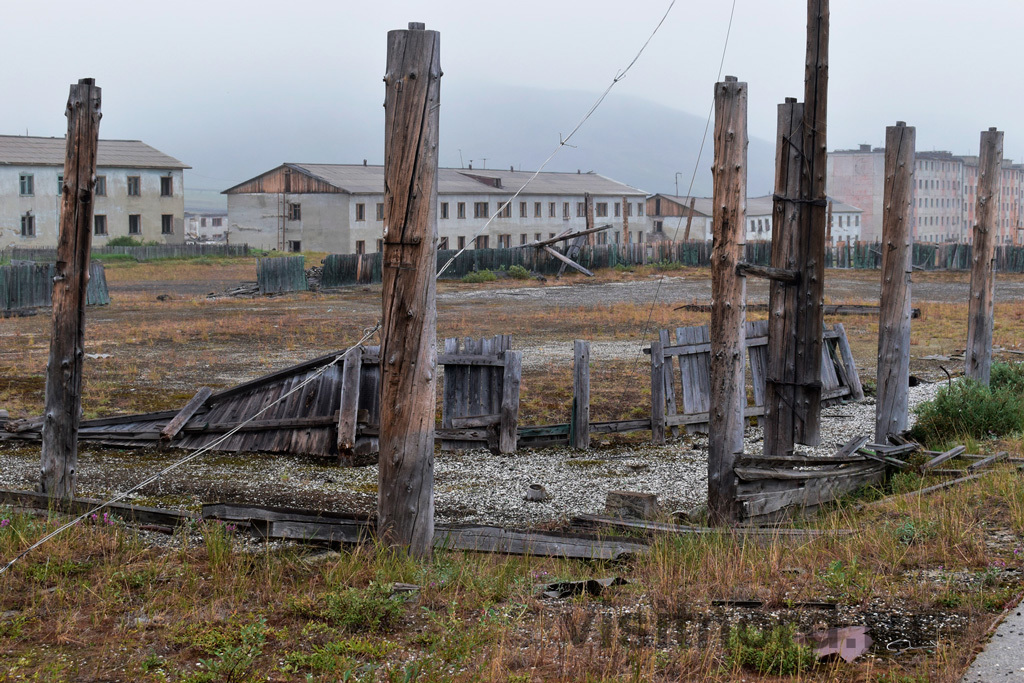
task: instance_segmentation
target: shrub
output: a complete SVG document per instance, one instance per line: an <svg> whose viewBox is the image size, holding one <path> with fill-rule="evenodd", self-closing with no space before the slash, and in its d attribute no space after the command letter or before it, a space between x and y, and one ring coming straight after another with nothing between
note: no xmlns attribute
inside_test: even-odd
<svg viewBox="0 0 1024 683"><path fill-rule="evenodd" d="M125 247L131 247L144 246L143 240L138 240L130 236L122 235L110 239L106 242L106 246Z"/></svg>
<svg viewBox="0 0 1024 683"><path fill-rule="evenodd" d="M320 595L316 600L305 600L295 604L294 608L301 616L316 618L351 632L362 632L379 633L388 632L397 626L405 610L404 600L393 595L388 586L372 582L369 587L363 589L349 588Z"/></svg>
<svg viewBox="0 0 1024 683"><path fill-rule="evenodd" d="M1024 395L1024 363L994 362L991 367L990 386L993 392L1003 391L1007 391L1015 395Z"/></svg>
<svg viewBox="0 0 1024 683"><path fill-rule="evenodd" d="M943 445L950 441L967 437L980 438L1004 436L1024 429L1024 396L1006 387L1015 386L1020 379L1019 371L1005 369L1006 364L997 364L1005 367L992 374L999 376L995 388L990 388L972 379L964 378L939 390L934 399L921 404L916 410L917 421L911 431L912 438L928 445Z"/></svg>
<svg viewBox="0 0 1024 683"><path fill-rule="evenodd" d="M529 279L530 275L529 271L521 265L513 265L508 268L508 276L514 279L521 280Z"/></svg>
<svg viewBox="0 0 1024 683"><path fill-rule="evenodd" d="M816 665L816 656L811 648L797 644L793 639L794 629L792 625L780 625L766 632L746 626L741 626L731 629L726 644L726 666L733 669L742 668L750 669L762 675L790 676L805 673Z"/></svg>
<svg viewBox="0 0 1024 683"><path fill-rule="evenodd" d="M491 271L486 269L484 270L476 271L469 273L462 277L462 282L469 283L478 283L496 281L498 277Z"/></svg>

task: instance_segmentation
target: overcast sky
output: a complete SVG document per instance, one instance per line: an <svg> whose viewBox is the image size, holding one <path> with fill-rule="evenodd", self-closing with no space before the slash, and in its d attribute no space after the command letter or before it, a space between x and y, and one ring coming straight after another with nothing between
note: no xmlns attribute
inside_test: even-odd
<svg viewBox="0 0 1024 683"><path fill-rule="evenodd" d="M348 2L232 2L177 0L166 2L6 2L4 47L9 59L0 76L5 101L0 110L0 133L63 136L68 84L92 76L103 89L102 138L140 139L193 166L185 185L220 190L285 161L381 163L383 150L383 103L387 32L418 20L441 32L442 86L442 165L460 165L458 133L445 130L445 92L460 92L459 103L472 111L474 86L544 88L556 99L561 89L599 93L631 59L668 7L668 0L520 0L498 3L463 0ZM1006 132L1006 157L1024 158L1024 134L1020 34L1024 21L1024 2L1017 0L842 0L832 3L828 138L830 149L883 143L885 126L902 119L917 127L918 149L976 153L980 131L994 125ZM610 98L640 98L706 118L729 20L730 0L679 0L637 64L612 92ZM776 104L788 96L802 97L806 3L802 0L738 0L723 71L749 83L750 135L774 140ZM535 131L536 139L554 145L576 120L558 120ZM543 160L491 158L488 167L534 167ZM463 161L495 153L485 149L462 149ZM672 188L671 175L661 187L646 187L653 192ZM593 169L614 177L615 169ZM494 138L503 136L497 120Z"/></svg>

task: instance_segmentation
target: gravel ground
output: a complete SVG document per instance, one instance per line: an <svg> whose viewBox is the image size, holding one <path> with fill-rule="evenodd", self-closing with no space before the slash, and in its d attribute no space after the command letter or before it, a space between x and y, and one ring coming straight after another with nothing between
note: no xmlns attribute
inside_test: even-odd
<svg viewBox="0 0 1024 683"><path fill-rule="evenodd" d="M513 456L496 456L484 450L437 454L435 465L436 509L438 522L469 522L519 527L554 524L581 513L601 513L608 490L629 490L655 493L667 511L686 510L705 503L707 480L707 436L699 434L676 437L664 446L617 446L582 452L567 448L524 450ZM342 469L305 457L220 454L198 459L140 491L130 499L138 504L197 509L200 503L224 501L342 511L369 512L375 511L377 472L376 466ZM126 488L172 462L180 453L105 450L82 452L79 464L79 495L104 498ZM854 436L873 433L875 401L869 400L830 407L823 411L822 444L816 448L798 447L807 454L830 455ZM0 488L30 489L38 474L38 449L6 446L0 448ZM910 407L933 396L939 384L924 384L910 389ZM543 484L550 497L545 502L525 502L524 495L528 485ZM755 453L761 449L761 428L751 427L746 432L746 452Z"/></svg>

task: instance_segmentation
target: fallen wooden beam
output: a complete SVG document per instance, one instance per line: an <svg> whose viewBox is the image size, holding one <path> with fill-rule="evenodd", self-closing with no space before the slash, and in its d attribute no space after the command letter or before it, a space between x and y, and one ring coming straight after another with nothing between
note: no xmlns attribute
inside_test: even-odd
<svg viewBox="0 0 1024 683"><path fill-rule="evenodd" d="M543 250L555 257L559 260L570 266L589 277L593 277L593 273L566 256L562 255L560 252L546 245L542 246Z"/></svg>
<svg viewBox="0 0 1024 683"><path fill-rule="evenodd" d="M923 472L933 468L960 455L966 451L966 446L960 445L946 451L940 454L922 465L920 469Z"/></svg>
<svg viewBox="0 0 1024 683"><path fill-rule="evenodd" d="M203 386L167 424L161 431L160 438L163 441L169 441L175 438L186 424L206 402L212 394L212 389Z"/></svg>
<svg viewBox="0 0 1024 683"><path fill-rule="evenodd" d="M1007 451L1001 451L993 455L985 458L973 463L967 467L968 473L983 469L992 465L1009 459L1009 455Z"/></svg>
<svg viewBox="0 0 1024 683"><path fill-rule="evenodd" d="M528 247L539 248L559 242L568 240L587 235L604 231L613 227L611 223L576 232L570 230L564 231L553 238L537 241L530 242L526 244L516 246L515 248L526 248Z"/></svg>
<svg viewBox="0 0 1024 683"><path fill-rule="evenodd" d="M56 500L44 494L28 491L10 490L0 489L0 503L18 507L45 510L52 510L69 514L80 515L103 505L104 501L90 498L74 498L70 500ZM139 524L152 524L166 526L176 526L196 521L198 516L187 511L169 510L140 506L134 506L123 503L110 503L102 509L123 518L127 521Z"/></svg>
<svg viewBox="0 0 1024 683"><path fill-rule="evenodd" d="M804 539L822 536L845 535L854 534L853 530L834 530L798 529L775 527L764 528L747 526L723 528L699 527L649 521L622 519L603 515L582 514L572 517L572 525L593 529L603 528L624 531L638 532L647 536L666 534L671 535L710 535L733 534L746 537L767 538Z"/></svg>
<svg viewBox="0 0 1024 683"><path fill-rule="evenodd" d="M759 277L776 281L795 284L799 282L800 278L800 272L796 270L757 265L744 262L739 262L736 266L736 271L738 275Z"/></svg>
<svg viewBox="0 0 1024 683"><path fill-rule="evenodd" d="M914 491L908 493L891 496L858 507L858 509L870 506L878 506L890 502L918 497L942 490L986 476L989 472L981 472L983 473L974 474L956 479L950 480Z"/></svg>

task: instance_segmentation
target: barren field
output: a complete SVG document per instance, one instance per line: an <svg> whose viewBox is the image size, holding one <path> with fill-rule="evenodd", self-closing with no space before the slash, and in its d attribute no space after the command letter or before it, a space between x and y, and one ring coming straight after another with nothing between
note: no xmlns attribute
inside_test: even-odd
<svg viewBox="0 0 1024 683"><path fill-rule="evenodd" d="M1013 468L947 491L868 506L840 505L805 523L827 534L798 544L775 538L758 545L728 533L656 541L647 556L623 563L590 563L443 552L422 566L377 548L322 554L302 547L252 546L209 524L168 538L98 521L56 540L0 579L0 680L105 681L556 681L803 680L908 682L958 680L993 620L1020 593L1024 530L1024 483ZM181 407L200 386L226 387L354 343L380 316L380 286L262 298L229 298L215 295L256 275L254 259L151 263L113 262L107 268L112 304L87 310L84 410L87 417ZM524 352L521 425L568 421L573 339L592 340L592 420L633 419L649 412L649 368L641 352L659 328L704 324L710 314L673 308L709 300L708 270L638 270L546 281L438 284L438 338L513 334L513 347ZM597 439L589 453L553 448L498 458L484 451L436 454L438 520L552 528L579 511L599 512L607 489L654 490L670 512L700 506L706 485L706 438L680 436L655 449L643 432ZM376 494L376 466L343 470L307 457L232 454L206 457L140 491L134 503L195 508L201 502L228 501L372 513ZM915 273L912 373L929 381L962 370L955 356L966 340L967 273ZM876 643L853 665L834 659L783 677L751 669L731 635L747 625L770 633L862 624ZM40 316L0 320L0 405L15 418L40 414L51 321L46 310ZM101 496L125 489L181 455L177 453L90 449L80 454L80 494ZM998 276L995 346L1018 351L1024 338L1024 276ZM828 303L878 303L878 272L829 270L825 295ZM845 325L865 386L873 386L878 321L872 316L828 317ZM838 405L826 412L823 450L833 449L873 420L872 398L861 405ZM39 448L0 444L0 488L27 488L37 475ZM0 507L0 561L53 526ZM539 598L536 583L616 575L628 577L630 585L566 599ZM521 501L526 484L546 483L552 500L536 505ZM894 483L893 491L913 492L922 480L911 474ZM1020 453L1020 440L990 441L980 446ZM767 301L764 284L751 279L750 303ZM395 597L394 582L417 584L415 597ZM931 397L937 384L912 388L914 401ZM758 449L759 431L750 428L747 448Z"/></svg>

